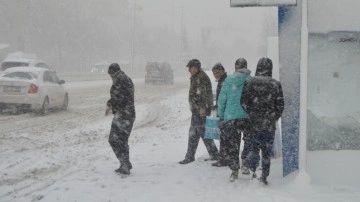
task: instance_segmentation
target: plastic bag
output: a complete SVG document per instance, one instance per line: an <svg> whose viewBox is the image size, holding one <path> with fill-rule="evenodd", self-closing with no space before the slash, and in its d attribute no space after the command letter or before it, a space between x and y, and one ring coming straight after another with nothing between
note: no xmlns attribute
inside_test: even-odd
<svg viewBox="0 0 360 202"><path fill-rule="evenodd" d="M220 138L219 120L219 118L217 117L208 116L206 117L205 126L205 131L204 138L207 139L215 139L219 140Z"/></svg>

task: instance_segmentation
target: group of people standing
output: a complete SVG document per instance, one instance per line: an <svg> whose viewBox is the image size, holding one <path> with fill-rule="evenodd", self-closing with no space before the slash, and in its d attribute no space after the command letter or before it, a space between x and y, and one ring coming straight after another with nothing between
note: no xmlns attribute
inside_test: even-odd
<svg viewBox="0 0 360 202"><path fill-rule="evenodd" d="M245 58L240 58L235 61L234 73L228 76L224 68L221 63L215 64L212 69L213 74L218 83L216 91L216 104L213 106L213 101L212 88L210 79L202 69L200 61L197 59L190 60L187 65L189 71L191 75L190 80L190 86L188 99L192 115L189 133L187 152L184 159L178 163L183 164L187 164L195 161L195 154L200 138L202 139L210 156L207 160L217 160L211 165L218 167L227 166L231 169L230 182L238 178L240 167L243 174L249 174L253 171L253 178L257 177L255 172L259 164L261 150L261 158L262 174L259 179L262 183L267 184L267 178L270 172L271 152L274 140L276 127L276 123L281 116L284 108L284 102L282 88L280 82L272 78L272 61L268 58L261 58L258 62L254 78L250 75L251 71L247 67L247 62ZM212 110L216 111L219 118L220 140L220 148L218 150L213 140L204 138L206 116L210 116ZM241 134L243 134L244 146L241 155L241 168L240 165L240 152Z"/></svg>
<svg viewBox="0 0 360 202"><path fill-rule="evenodd" d="M260 181L266 184L270 169L271 153L276 127L276 123L281 116L284 108L284 102L282 88L280 82L272 78L272 61L268 58L261 58L258 62L254 78L250 75L251 71L247 69L247 62L243 57L235 60L234 73L228 76L222 64L217 62L212 69L213 74L218 83L216 91L216 104L213 103L212 85L209 77L202 69L199 59L193 59L188 62L187 67L191 75L188 100L192 116L189 132L187 152L180 164L187 164L195 161L195 154L201 137L209 154L209 158L204 160L217 161L211 164L218 167L227 166L231 169L230 182L238 178L240 167L243 175L253 172L253 178L257 177L255 172L259 164L261 150L261 159L262 173ZM112 63L108 69L108 73L111 77L113 82L110 91L110 96L105 113L107 116L111 111L114 115L109 136L109 143L120 163L120 167L114 171L120 174L129 175L132 167L129 157L129 149L128 140L135 120L134 91L134 85L131 79L122 71L117 63ZM206 117L215 110L219 118L220 140L220 147L218 151L213 139L204 139ZM241 134L243 134L244 146L241 155L241 168L240 166L240 152Z"/></svg>

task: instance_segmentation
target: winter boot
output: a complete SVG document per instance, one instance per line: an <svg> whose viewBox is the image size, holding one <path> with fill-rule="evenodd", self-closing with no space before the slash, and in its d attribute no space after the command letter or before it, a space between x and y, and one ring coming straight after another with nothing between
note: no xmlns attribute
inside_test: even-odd
<svg viewBox="0 0 360 202"><path fill-rule="evenodd" d="M247 164L246 160L243 159L242 161L242 165L241 168L242 174L247 175L251 174L250 173L250 171Z"/></svg>
<svg viewBox="0 0 360 202"><path fill-rule="evenodd" d="M130 173L130 169L129 169L125 167L121 167L118 169L114 171L119 174L129 175Z"/></svg>
<svg viewBox="0 0 360 202"><path fill-rule="evenodd" d="M238 178L238 170L233 170L230 176L230 182L234 182L234 180Z"/></svg>
<svg viewBox="0 0 360 202"><path fill-rule="evenodd" d="M266 178L268 177L262 176L261 176L259 180L260 180L260 183L261 181L264 185L268 185L268 182Z"/></svg>
<svg viewBox="0 0 360 202"><path fill-rule="evenodd" d="M250 171L248 167L243 166L241 169L242 170L242 174L247 175L251 174L250 173Z"/></svg>
<svg viewBox="0 0 360 202"><path fill-rule="evenodd" d="M191 158L192 159L189 158L185 158L185 159L179 162L179 164L187 164L192 162L196 160Z"/></svg>
<svg viewBox="0 0 360 202"><path fill-rule="evenodd" d="M227 166L227 164L220 160L216 162L211 164L213 166L218 167L222 167Z"/></svg>
<svg viewBox="0 0 360 202"><path fill-rule="evenodd" d="M254 172L252 176L252 180L253 179L257 178L257 176L255 172Z"/></svg>

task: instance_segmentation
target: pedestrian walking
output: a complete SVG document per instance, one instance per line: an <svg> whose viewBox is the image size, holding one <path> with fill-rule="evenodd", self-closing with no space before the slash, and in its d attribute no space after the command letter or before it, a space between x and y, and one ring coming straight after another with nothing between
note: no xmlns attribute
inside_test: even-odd
<svg viewBox="0 0 360 202"><path fill-rule="evenodd" d="M253 177L256 177L255 170L256 172L256 163L258 160L255 154L260 150L262 155L261 159L262 171L260 181L266 184L268 183L267 178L270 172L271 154L275 133L277 120L281 117L284 107L284 101L282 87L280 82L272 78L272 69L273 67L271 59L267 58L261 58L258 62L255 75L254 77L245 82L244 89L240 101L243 108L249 115L250 127L250 131L254 137L251 151L248 160L250 169L253 173Z"/></svg>
<svg viewBox="0 0 360 202"><path fill-rule="evenodd" d="M187 152L185 156L185 159L179 162L181 164L187 164L195 161L195 155L198 145L200 138L202 139L209 154L210 158L205 160L218 160L219 156L218 150L213 139L204 139L205 125L206 116L209 116L211 113L211 109L213 105L213 101L212 88L210 79L204 71L202 70L200 61L197 59L193 59L188 62L187 66L189 71L191 75L190 80L190 84L188 100L190 108L191 114L191 122L189 131L188 144Z"/></svg>
<svg viewBox="0 0 360 202"><path fill-rule="evenodd" d="M218 102L220 91L223 85L223 83L227 77L227 73L226 73L225 69L221 63L217 63L213 66L212 71L212 72L214 76L217 83L216 92L216 100L215 104L213 108L216 113L214 114L217 114ZM225 160L227 148L226 150L226 145L224 145L224 139L222 139L226 136L222 135L223 131L224 133L222 125L219 126L220 132L220 139L219 156L219 160L210 165L218 167L227 166L227 162Z"/></svg>
<svg viewBox="0 0 360 202"><path fill-rule="evenodd" d="M107 108L104 115L108 115L111 110L114 116L112 121L110 133L108 141L112 148L117 158L120 162L120 166L115 172L128 175L132 167L129 156L129 150L128 139L132 130L133 124L135 120L134 93L134 86L132 80L122 71L117 63L112 63L108 69L108 73L111 77L113 82L110 91L110 97L111 97L107 103Z"/></svg>

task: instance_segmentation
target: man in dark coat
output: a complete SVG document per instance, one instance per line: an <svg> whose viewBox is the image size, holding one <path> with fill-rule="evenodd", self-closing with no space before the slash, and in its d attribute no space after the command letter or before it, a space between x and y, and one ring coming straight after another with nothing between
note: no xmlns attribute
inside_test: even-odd
<svg viewBox="0 0 360 202"><path fill-rule="evenodd" d="M213 107L216 111L218 107L218 100L219 96L223 83L227 77L227 74L222 64L221 63L217 63L213 66L212 71L212 72L217 82L216 95L216 103L214 107ZM221 124L219 128L221 133L220 138L219 158L219 160L210 165L218 167L227 166L227 161L225 160L227 155L227 147L224 143L224 135L222 135L224 132L224 126L223 128Z"/></svg>
<svg viewBox="0 0 360 202"><path fill-rule="evenodd" d="M276 127L276 123L281 116L284 108L284 103L282 87L280 82L272 78L272 61L268 58L261 58L258 62L256 72L254 77L245 82L243 92L240 100L242 106L249 116L250 126L250 132L254 135L251 154L256 154L260 149L262 153L262 157L261 161L262 165L262 174L260 178L260 181L267 185L267 178L270 172L271 151L272 149ZM257 176L255 174L257 161L256 155L252 155L248 158L250 170L254 172L253 178Z"/></svg>
<svg viewBox="0 0 360 202"><path fill-rule="evenodd" d="M218 99L223 83L227 77L227 73L226 73L225 69L221 63L217 63L213 66L212 71L212 72L214 76L217 83L216 92L216 103L214 107L213 108L217 110L218 103Z"/></svg>
<svg viewBox="0 0 360 202"><path fill-rule="evenodd" d="M107 103L107 107L105 115L108 115L111 110L114 115L113 120L111 125L111 129L108 141L112 148L116 156L120 162L120 167L115 172L123 174L130 174L130 169L132 169L132 165L129 159L129 150L128 139L132 130L133 124L135 120L134 93L134 86L132 80L122 71L117 63L113 63L108 67L108 72L112 79L113 83L110 90L110 94L111 98Z"/></svg>
<svg viewBox="0 0 360 202"><path fill-rule="evenodd" d="M185 159L179 162L181 164L187 164L193 162L195 159L195 155L198 145L200 138L202 139L210 156L210 160L217 160L219 155L216 145L212 139L204 139L205 128L205 124L206 116L209 116L211 114L211 110L213 103L213 99L211 82L209 78L205 72L201 68L201 62L197 59L193 59L188 62L187 66L189 71L191 75L190 82L190 86L188 99L191 113L192 113L190 129L189 130L188 147Z"/></svg>

